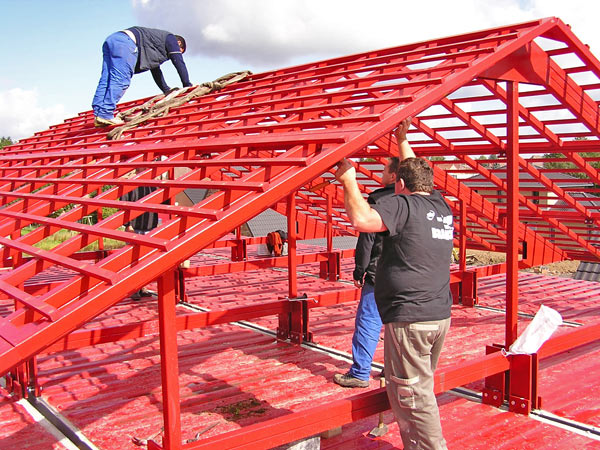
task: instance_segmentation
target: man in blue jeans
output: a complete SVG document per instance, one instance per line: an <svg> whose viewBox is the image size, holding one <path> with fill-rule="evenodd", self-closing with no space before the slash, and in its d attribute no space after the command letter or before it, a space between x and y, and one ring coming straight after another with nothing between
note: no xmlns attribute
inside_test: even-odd
<svg viewBox="0 0 600 450"><path fill-rule="evenodd" d="M434 389L434 375L451 321L450 260L453 247L453 217L451 209L440 192L434 189L434 172L428 161L416 157L406 137L411 119L404 119L395 131L401 161L396 172L395 195L384 197L371 206L363 198L356 179L356 171L351 162L345 159L339 163L335 178L343 185L345 208L351 225L361 232L386 232L376 273L375 297L379 313L385 328L384 354L386 387L389 401L399 427L404 450L445 450L447 446L442 431L440 416Z"/></svg>
<svg viewBox="0 0 600 450"><path fill-rule="evenodd" d="M334 383L346 387L368 387L371 369L371 365L379 338L382 322L378 312L374 296L375 274L378 260L382 251L383 234L377 233L360 233L356 247L353 277L355 286L361 288L361 298L357 309L355 321L355 328L352 340L352 348L353 364L347 373L334 375ZM373 205L382 197L394 194L395 174L400 160L396 157L391 157L383 171L381 183L384 187L373 191L368 197L368 202Z"/></svg>
<svg viewBox="0 0 600 450"><path fill-rule="evenodd" d="M135 74L150 70L154 80L163 93L168 93L171 89L165 82L160 66L163 62L170 59L177 71L184 87L193 86L190 82L186 66L182 55L186 49L186 44L184 39L167 31L142 27L133 27L111 34L105 41L102 48L103 54L103 62L101 76L92 103L95 118L94 125L99 127L122 124L122 120L114 115L116 105L130 85L131 77Z"/></svg>

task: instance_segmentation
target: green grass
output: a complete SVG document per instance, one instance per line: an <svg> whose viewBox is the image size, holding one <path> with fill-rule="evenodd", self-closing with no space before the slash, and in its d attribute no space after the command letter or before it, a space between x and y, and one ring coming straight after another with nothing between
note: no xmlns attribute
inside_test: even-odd
<svg viewBox="0 0 600 450"><path fill-rule="evenodd" d="M78 235L80 233L70 230L62 229L40 241L34 244L34 247L46 250L51 250L62 243L73 237ZM108 238L101 238L104 242L104 249L108 250L120 248L124 246L126 242ZM81 251L94 251L99 250L99 240L98 240L83 248ZM38 227L35 225L31 225L22 229L21 235L26 235Z"/></svg>

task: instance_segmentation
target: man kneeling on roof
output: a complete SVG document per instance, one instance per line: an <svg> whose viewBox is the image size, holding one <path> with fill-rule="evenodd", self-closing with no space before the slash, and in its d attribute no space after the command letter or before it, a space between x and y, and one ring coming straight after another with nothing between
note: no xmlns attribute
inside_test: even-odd
<svg viewBox="0 0 600 450"><path fill-rule="evenodd" d="M116 105L122 97L129 86L133 75L150 70L154 80L163 93L167 94L172 90L166 83L160 67L163 62L170 59L179 74L183 87L193 86L189 79L188 72L182 56L186 49L186 43L183 37L162 30L135 26L112 34L105 40L102 48L103 56L103 62L101 76L92 103L95 118L94 125L100 127L123 124L123 120L114 116Z"/></svg>

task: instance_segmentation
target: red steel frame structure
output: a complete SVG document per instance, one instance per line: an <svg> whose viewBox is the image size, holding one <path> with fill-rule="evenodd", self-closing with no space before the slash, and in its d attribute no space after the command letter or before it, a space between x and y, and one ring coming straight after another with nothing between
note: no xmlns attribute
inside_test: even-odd
<svg viewBox="0 0 600 450"><path fill-rule="evenodd" d="M384 391L378 390L255 425L208 440L182 445L179 405L176 331L268 315L279 315L278 337L296 342L310 340L309 309L357 299L354 289L310 299L299 298L295 275L297 263L320 260L322 277L337 279L340 259L351 255L332 249L331 236L354 235L343 210L343 193L332 179L336 163L343 157L355 158L363 192L368 193L380 179L383 160L396 152L391 132L401 119L414 117L409 139L418 155L431 158L436 184L456 212L456 240L462 263L452 272L454 298L467 306L476 302L476 276L507 272L505 347L517 338L517 270L566 259L599 261L600 206L595 200L600 182L595 153L600 135L599 95L600 63L559 18L546 19L343 57L260 74L179 107L124 134L120 141L106 141L106 131L93 128L90 111L4 149L0 155L0 243L3 249L0 294L14 300L14 311L0 319L0 375L7 375L14 390L30 388L35 396L35 355L41 352L77 347L160 331L165 436L162 447L151 441L148 448L233 448L250 443L256 447L288 442L388 409ZM437 373L436 389L440 392L486 377L484 401L498 405L508 399L511 410L526 413L539 402L536 393L537 360L599 338L599 326L587 326L552 340L536 355L505 358L491 342L487 356ZM184 275L287 265L289 274L289 296L276 303L174 317L175 302L184 296ZM159 281L159 321L105 329L101 335L77 328L154 279ZM269 207L287 215L290 233L289 256L248 261L245 247L261 240L241 237L238 227ZM179 264L204 248L232 246L232 262L220 266L179 269ZM506 252L506 263L477 269L465 266L466 248ZM147 211L161 213L163 224L145 236L121 231L126 222ZM327 252L311 255L295 254L296 239L327 237ZM210 189L207 198L191 208L173 204L176 195L188 188ZM34 246L63 228L72 231L72 237L48 251ZM127 192L145 184L159 187L136 204L120 200ZM124 247L111 251L103 250L104 237L123 241ZM58 269L64 272L62 279L44 283L45 273ZM95 225L85 221L94 212L99 218ZM236 239L221 239L237 229ZM570 163L559 170L549 163ZM139 101L120 106L124 109L143 103ZM100 250L85 251L97 241Z"/></svg>

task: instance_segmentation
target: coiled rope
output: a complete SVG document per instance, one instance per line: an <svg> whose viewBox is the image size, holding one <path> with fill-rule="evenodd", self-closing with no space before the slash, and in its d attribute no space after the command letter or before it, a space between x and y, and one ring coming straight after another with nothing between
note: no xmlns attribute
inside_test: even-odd
<svg viewBox="0 0 600 450"><path fill-rule="evenodd" d="M125 121L125 124L115 128L108 132L107 139L112 140L116 140L120 139L125 131L132 129L152 118L164 116L168 114L170 109L184 104L193 99L219 90L229 85L243 80L249 77L253 73L249 71L243 71L241 72L236 72L225 75L211 82L206 82L194 87L174 90L167 95L161 94L152 98L143 104L134 107L126 111L119 113L118 116Z"/></svg>

